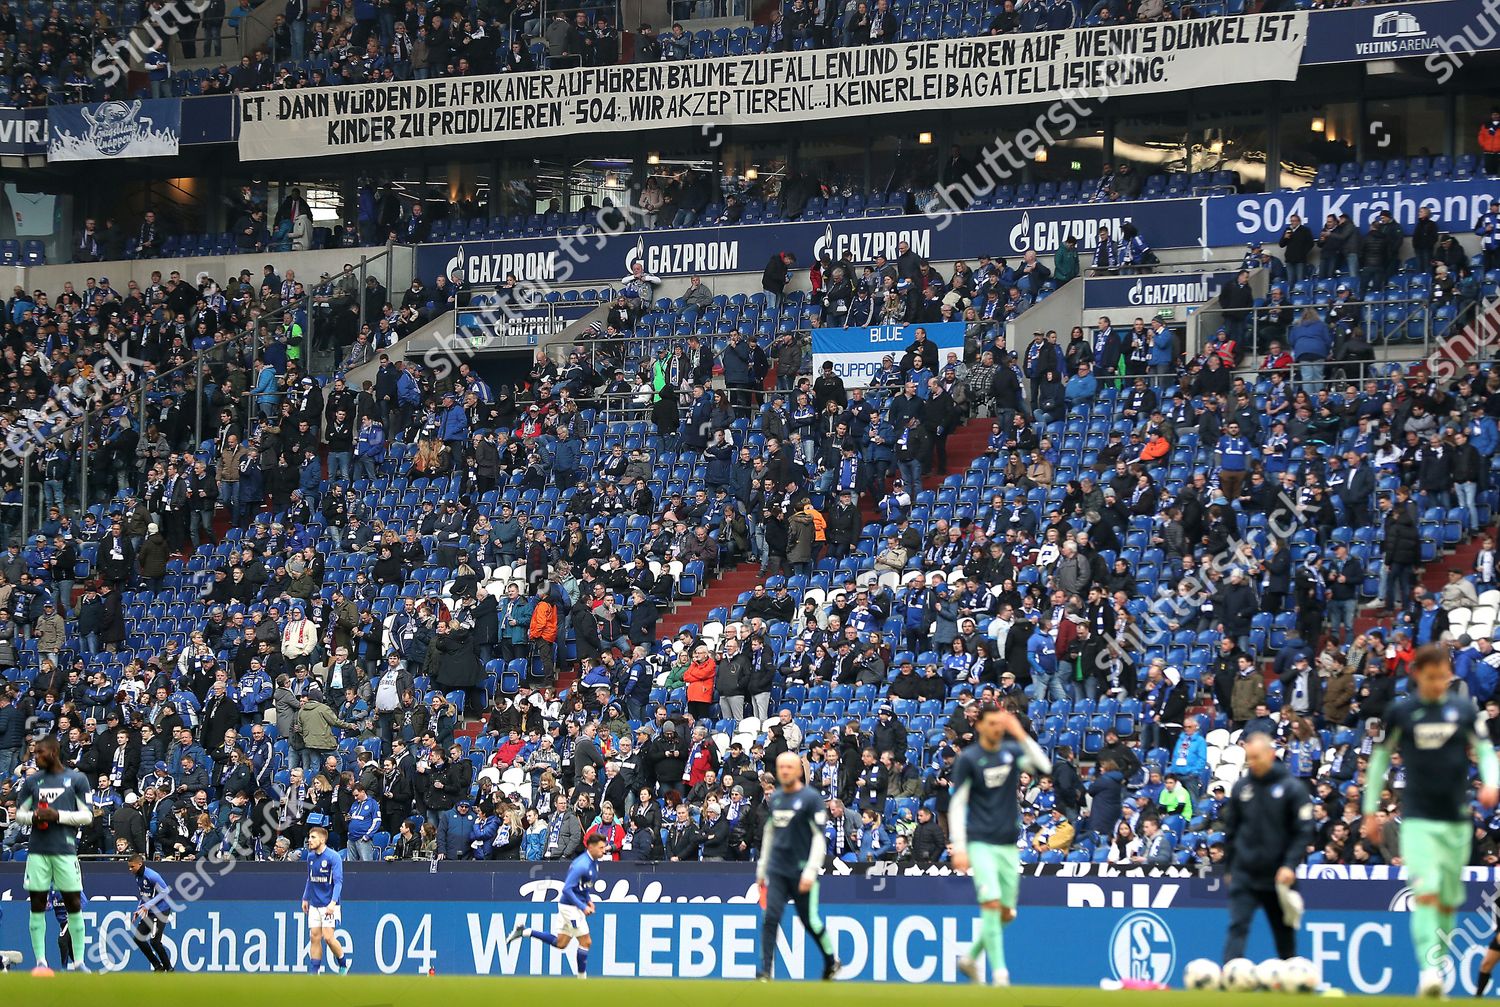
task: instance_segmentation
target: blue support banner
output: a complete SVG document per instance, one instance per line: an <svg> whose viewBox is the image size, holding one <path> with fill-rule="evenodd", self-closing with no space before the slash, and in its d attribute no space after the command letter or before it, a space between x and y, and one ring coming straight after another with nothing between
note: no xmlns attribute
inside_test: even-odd
<svg viewBox="0 0 1500 1007"><path fill-rule="evenodd" d="M1472 234L1476 219L1487 210L1490 200L1500 198L1500 179L1481 177L1468 180L1321 189L1306 188L1267 194L1249 194L1210 198L1207 202L1206 227L1209 246L1223 246L1261 241L1274 246L1281 238L1293 213L1317 236L1328 214L1347 213L1361 232L1367 231L1373 219L1382 209L1390 209L1396 222L1410 235L1420 207L1430 209L1441 230Z"/></svg>
<svg viewBox="0 0 1500 1007"><path fill-rule="evenodd" d="M778 252L792 250L804 266L823 252L864 264L880 253L894 260L903 241L919 256L943 264L984 254L1010 259L1032 249L1047 258L1070 236L1077 239L1081 257L1095 247L1101 226L1118 238L1122 225L1137 218L1148 241L1156 248L1202 248L1204 206L1198 197L1125 204L1088 204L982 211L952 215L913 215L735 225L625 233L617 235L567 233L556 237L421 245L416 250L416 273L429 280L461 268L467 285L498 285L510 271L531 283L619 282L638 259L649 273L664 277L761 271Z"/></svg>
<svg viewBox="0 0 1500 1007"><path fill-rule="evenodd" d="M966 325L960 322L943 323L919 323L858 328L813 328L812 334L813 373L821 375L824 362L833 362L835 374L852 387L869 386L871 377L887 355L891 356L894 363L899 364L903 351L914 341L916 330L925 330L926 337L936 345L940 368L946 359L947 351L956 351L962 359Z"/></svg>
<svg viewBox="0 0 1500 1007"><path fill-rule="evenodd" d="M1231 272L1185 272L1126 277L1090 278L1084 280L1083 309L1092 310L1129 306L1142 309L1142 317L1149 318L1156 308L1186 304L1200 304L1215 296L1221 287L1233 280L1236 274Z"/></svg>
<svg viewBox="0 0 1500 1007"><path fill-rule="evenodd" d="M529 940L506 946L504 937L517 922L544 928L552 924L563 871L557 864L444 864L430 872L428 864L347 864L340 936L353 949L355 972L503 975L571 975L572 957ZM1005 933L1013 983L1096 987L1102 979L1135 978L1179 985L1185 963L1201 957L1219 960L1228 919L1220 878L1188 875L1151 877L1088 865L1066 864L1022 876L1020 922ZM602 864L591 973L608 976L751 979L758 961L761 917L751 864L642 865L606 862ZM849 978L857 981L956 982L955 959L977 935L978 918L970 881L945 872L894 874L878 863L860 873L824 875L820 906ZM298 908L306 872L301 864L200 864L156 864L181 906L165 935L179 970L193 972L305 972L306 929ZM1408 993L1416 981L1408 924L1412 893L1393 869L1309 868L1300 886L1308 906L1297 947L1332 985L1357 993ZM102 944L108 969L145 970L128 937L128 917L135 904L135 886L121 861L85 865L89 942ZM1493 925L1483 899L1494 888L1485 871L1471 871L1467 897L1449 944L1458 966L1449 979L1452 994L1468 996ZM21 864L0 864L0 948L30 952ZM819 955L789 911L778 941L777 974L797 978L815 974ZM1274 956L1268 929L1256 922L1247 955L1256 960ZM1057 956L1059 935L1066 935L1067 956Z"/></svg>
<svg viewBox="0 0 1500 1007"><path fill-rule="evenodd" d="M48 161L70 161L173 156L178 153L182 124L181 99L113 101L90 105L55 105L48 109L50 132L47 149Z"/></svg>

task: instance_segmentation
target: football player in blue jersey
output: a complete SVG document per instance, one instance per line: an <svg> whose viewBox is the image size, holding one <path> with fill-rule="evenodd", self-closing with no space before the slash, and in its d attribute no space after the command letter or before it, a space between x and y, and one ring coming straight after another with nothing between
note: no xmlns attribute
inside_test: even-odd
<svg viewBox="0 0 1500 1007"><path fill-rule="evenodd" d="M307 840L308 858L308 876L300 906L306 918L309 937L309 971L316 974L322 970L325 946L332 956L334 969L341 974L348 974L352 965L335 936L340 918L340 904L343 882L343 862L341 857L327 846L327 831L321 827L314 827L309 832Z"/></svg>
<svg viewBox="0 0 1500 1007"><path fill-rule="evenodd" d="M576 960L578 977L585 977L592 943L588 918L595 912L593 890L598 878L598 863L606 855L607 841L601 833L594 833L586 840L585 851L574 858L570 865L559 900L560 925L557 934L536 930L518 922L507 937L507 944L527 936L562 950L576 938L577 944Z"/></svg>
<svg viewBox="0 0 1500 1007"><path fill-rule="evenodd" d="M132 915L132 940L147 959L153 972L175 972L170 954L162 939L164 928L172 919L170 900L171 891L159 873L147 867L144 856L138 853L129 858L128 867L136 883L138 904Z"/></svg>

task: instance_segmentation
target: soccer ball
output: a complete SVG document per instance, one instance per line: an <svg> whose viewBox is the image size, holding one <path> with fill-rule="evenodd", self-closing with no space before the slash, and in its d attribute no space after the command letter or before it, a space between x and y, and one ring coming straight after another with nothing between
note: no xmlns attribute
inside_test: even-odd
<svg viewBox="0 0 1500 1007"><path fill-rule="evenodd" d="M1184 988L1192 990L1218 990L1221 985L1221 971L1219 965L1212 960L1199 958L1190 962L1185 966L1183 977Z"/></svg>
<svg viewBox="0 0 1500 1007"><path fill-rule="evenodd" d="M1282 962L1278 959L1266 959L1255 966L1255 979L1259 990L1274 991L1281 989L1283 977L1282 972Z"/></svg>
<svg viewBox="0 0 1500 1007"><path fill-rule="evenodd" d="M1222 985L1224 989L1236 992L1249 992L1257 989L1257 969L1255 963L1245 958L1237 958L1231 960L1224 965L1222 972Z"/></svg>
<svg viewBox="0 0 1500 1007"><path fill-rule="evenodd" d="M1304 957L1295 957L1283 961L1280 974L1281 988L1284 992L1299 993L1310 993L1315 991L1320 983L1320 977L1314 964Z"/></svg>

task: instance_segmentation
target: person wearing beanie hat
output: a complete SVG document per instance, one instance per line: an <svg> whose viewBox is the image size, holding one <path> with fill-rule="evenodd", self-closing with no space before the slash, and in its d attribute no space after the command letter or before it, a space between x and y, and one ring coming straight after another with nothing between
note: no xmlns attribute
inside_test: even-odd
<svg viewBox="0 0 1500 1007"><path fill-rule="evenodd" d="M295 603L290 606L287 620L281 634L281 652L290 669L294 670L309 663L311 656L319 641L319 633L317 625L307 617L303 606L299 603Z"/></svg>
<svg viewBox="0 0 1500 1007"><path fill-rule="evenodd" d="M889 752L896 756L904 756L908 748L908 731L904 721L895 717L893 704L887 702L878 707L878 719L872 735L872 746L877 753Z"/></svg>

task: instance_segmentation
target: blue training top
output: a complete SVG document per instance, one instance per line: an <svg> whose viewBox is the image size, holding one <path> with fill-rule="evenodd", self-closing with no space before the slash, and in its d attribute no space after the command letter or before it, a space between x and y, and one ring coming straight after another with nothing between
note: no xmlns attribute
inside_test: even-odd
<svg viewBox="0 0 1500 1007"><path fill-rule="evenodd" d="M311 906L324 907L340 902L343 879L343 861L337 853L325 847L321 852L308 855L308 877L302 898Z"/></svg>
<svg viewBox="0 0 1500 1007"><path fill-rule="evenodd" d="M584 909L591 905L593 898L593 887L598 878L598 862L586 851L573 858L559 899L560 903Z"/></svg>
<svg viewBox="0 0 1500 1007"><path fill-rule="evenodd" d="M168 887L159 873L145 866L135 879L137 889L138 907L158 911L164 909L169 891Z"/></svg>
<svg viewBox="0 0 1500 1007"><path fill-rule="evenodd" d="M69 913L64 903L62 895L58 890L53 889L49 892L47 904L60 926L66 926L69 919ZM80 911L86 908L88 904L87 896L80 890L79 894L80 904Z"/></svg>

